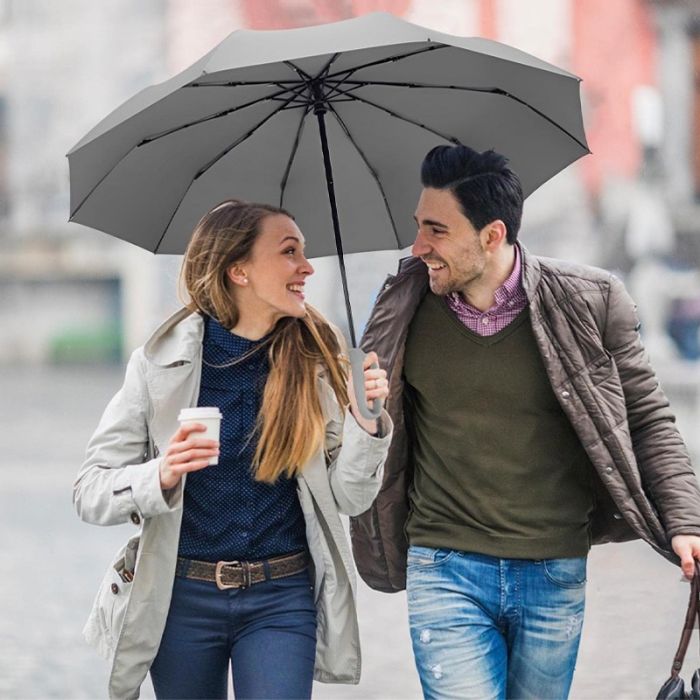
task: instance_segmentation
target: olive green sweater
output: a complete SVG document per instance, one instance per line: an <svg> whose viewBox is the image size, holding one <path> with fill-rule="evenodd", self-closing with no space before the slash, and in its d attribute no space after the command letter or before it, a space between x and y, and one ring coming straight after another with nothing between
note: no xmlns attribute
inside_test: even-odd
<svg viewBox="0 0 700 700"><path fill-rule="evenodd" d="M509 326L492 336L482 337L465 327L448 308L444 300L428 292L409 328L404 367L415 468L407 532L411 544L456 549L506 558L539 559L585 555L590 547L589 520L593 507L592 466L552 390L531 329L527 308Z"/></svg>

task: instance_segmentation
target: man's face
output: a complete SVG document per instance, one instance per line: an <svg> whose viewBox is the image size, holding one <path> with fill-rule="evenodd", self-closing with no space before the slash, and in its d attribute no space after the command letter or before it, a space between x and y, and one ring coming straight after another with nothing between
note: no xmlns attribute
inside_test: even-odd
<svg viewBox="0 0 700 700"><path fill-rule="evenodd" d="M466 292L473 283L482 277L487 260L480 234L462 213L458 201L450 191L430 188L424 188L421 194L414 217L418 226L417 236L412 248L412 255L421 258L428 266L431 291L436 295L443 296L452 292Z"/></svg>

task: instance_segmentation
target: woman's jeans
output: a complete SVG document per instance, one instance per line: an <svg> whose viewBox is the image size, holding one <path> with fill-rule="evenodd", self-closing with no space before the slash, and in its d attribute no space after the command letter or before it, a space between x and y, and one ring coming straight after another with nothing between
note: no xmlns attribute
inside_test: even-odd
<svg viewBox="0 0 700 700"><path fill-rule="evenodd" d="M235 698L311 698L316 642L316 610L308 570L296 575L254 584L250 588L219 590L215 583L176 577L167 621L158 653L150 670L156 698L227 698L228 665L231 665Z"/></svg>
<svg viewBox="0 0 700 700"><path fill-rule="evenodd" d="M413 546L409 549L407 586L410 630L416 665L426 699L470 699L535 698L542 700L567 698L575 666L584 614L586 569L586 557L543 560L504 559L452 550Z"/></svg>

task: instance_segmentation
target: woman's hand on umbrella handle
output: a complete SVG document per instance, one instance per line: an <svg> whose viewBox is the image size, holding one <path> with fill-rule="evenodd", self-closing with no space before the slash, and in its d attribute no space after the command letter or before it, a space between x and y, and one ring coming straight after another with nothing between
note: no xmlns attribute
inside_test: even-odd
<svg viewBox="0 0 700 700"><path fill-rule="evenodd" d="M369 433L377 433L377 419L381 413L384 399L388 396L388 383L386 371L379 368L377 355L374 351L366 354L359 348L350 348L349 355L351 366L351 374L348 380L348 393L352 412L359 424ZM368 405L372 401L372 408Z"/></svg>
<svg viewBox="0 0 700 700"><path fill-rule="evenodd" d="M183 474L202 469L208 466L211 458L219 455L219 443L214 440L198 437L196 433L206 431L206 426L198 423L190 423L181 426L171 438L167 449L163 455L159 466L160 484L163 490L171 489L179 483Z"/></svg>

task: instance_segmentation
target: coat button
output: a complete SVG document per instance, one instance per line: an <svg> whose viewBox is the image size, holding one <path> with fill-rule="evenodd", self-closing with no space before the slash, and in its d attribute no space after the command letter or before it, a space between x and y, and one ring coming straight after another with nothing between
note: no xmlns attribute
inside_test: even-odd
<svg viewBox="0 0 700 700"><path fill-rule="evenodd" d="M622 519L622 515L620 513L616 512L613 514L613 518L617 520L621 520Z"/></svg>
<svg viewBox="0 0 700 700"><path fill-rule="evenodd" d="M614 471L612 466L611 468L610 466L606 468L605 471L607 474L611 474Z"/></svg>
<svg viewBox="0 0 700 700"><path fill-rule="evenodd" d="M565 390L561 392L561 394L562 398L567 399L570 397L570 393L566 390Z"/></svg>
<svg viewBox="0 0 700 700"><path fill-rule="evenodd" d="M112 583L111 586L111 592L116 595L117 594L119 593L119 588L117 584L116 583Z"/></svg>
<svg viewBox="0 0 700 700"><path fill-rule="evenodd" d="M141 520L141 519L137 512L132 512L130 515L130 519L133 524L138 525L140 524Z"/></svg>

